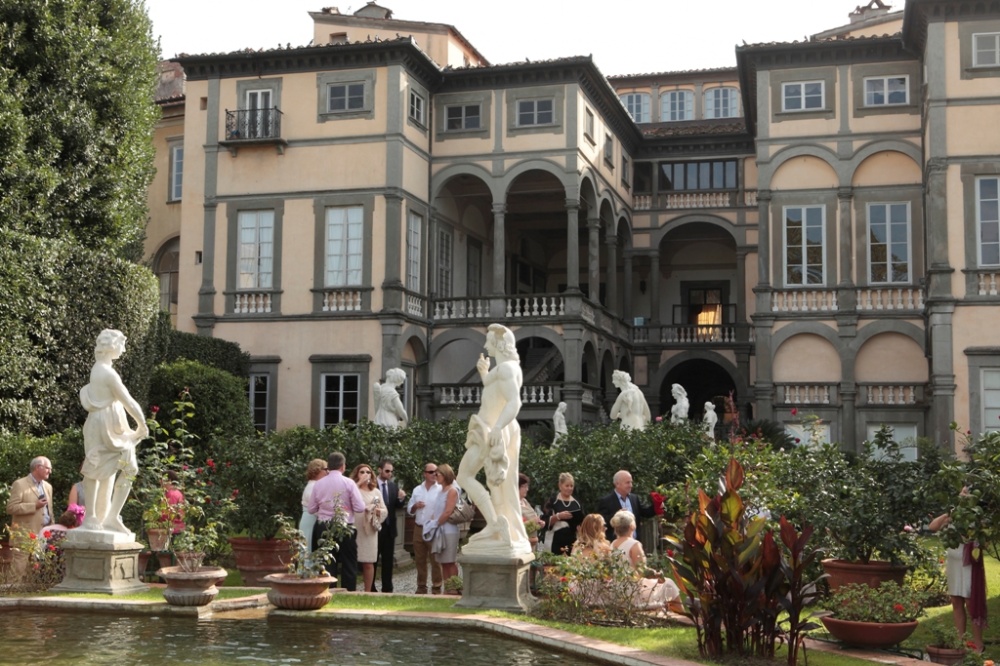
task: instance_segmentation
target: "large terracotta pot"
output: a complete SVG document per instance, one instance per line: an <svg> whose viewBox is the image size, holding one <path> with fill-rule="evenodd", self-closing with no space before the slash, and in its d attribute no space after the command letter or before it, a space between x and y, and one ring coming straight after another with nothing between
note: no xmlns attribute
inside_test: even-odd
<svg viewBox="0 0 1000 666"><path fill-rule="evenodd" d="M831 635L844 643L860 647L881 648L890 647L899 643L909 637L914 631L918 625L917 621L898 623L858 622L842 620L825 616L820 619Z"/></svg>
<svg viewBox="0 0 1000 666"><path fill-rule="evenodd" d="M907 569L906 565L895 565L888 562L876 561L865 563L834 559L827 559L822 561L823 568L828 575L827 581L831 591L837 590L841 585L852 584L864 584L877 589L881 583L887 581L892 581L902 585Z"/></svg>
<svg viewBox="0 0 1000 666"><path fill-rule="evenodd" d="M166 529L158 528L147 528L146 532L149 543L150 550L155 552L166 551L168 542L168 533Z"/></svg>
<svg viewBox="0 0 1000 666"><path fill-rule="evenodd" d="M332 595L330 585L338 580L332 576L327 576L308 578L301 578L288 573L266 575L263 580L272 587L267 594L269 602L282 609L295 610L318 610L328 603Z"/></svg>
<svg viewBox="0 0 1000 666"><path fill-rule="evenodd" d="M165 580L164 598L170 605L185 606L202 606L211 603L218 593L216 582L226 577L226 570L219 567L203 566L194 571L184 571L179 566L160 568L156 573Z"/></svg>
<svg viewBox="0 0 1000 666"><path fill-rule="evenodd" d="M927 646L926 650L931 662L942 664L946 666L952 666L964 660L966 649L959 649L945 648L934 646Z"/></svg>
<svg viewBox="0 0 1000 666"><path fill-rule="evenodd" d="M261 540L245 537L232 537L228 540L231 545L236 564L245 585L265 587L264 577L272 573L282 573L287 572L291 556L291 541L276 539Z"/></svg>

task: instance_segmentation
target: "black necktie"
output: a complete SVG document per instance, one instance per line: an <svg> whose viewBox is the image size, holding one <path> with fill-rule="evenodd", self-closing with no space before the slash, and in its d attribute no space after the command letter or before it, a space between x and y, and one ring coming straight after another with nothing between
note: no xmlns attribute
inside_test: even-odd
<svg viewBox="0 0 1000 666"><path fill-rule="evenodd" d="M387 507L389 502L388 497L388 485L386 481L382 481L382 493L384 502Z"/></svg>

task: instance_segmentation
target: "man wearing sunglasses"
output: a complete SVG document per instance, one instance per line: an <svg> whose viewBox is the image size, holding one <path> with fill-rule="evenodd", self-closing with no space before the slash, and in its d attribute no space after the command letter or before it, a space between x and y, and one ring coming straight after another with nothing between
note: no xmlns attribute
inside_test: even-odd
<svg viewBox="0 0 1000 666"><path fill-rule="evenodd" d="M406 512L415 518L416 524L413 539L413 548L417 574L417 594L427 594L427 567L431 567L433 594L442 594L442 572L441 565L437 563L431 552L431 544L422 540L423 524L430 519L441 488L436 480L437 464L428 462L423 467L423 483L414 488Z"/></svg>
<svg viewBox="0 0 1000 666"><path fill-rule="evenodd" d="M378 546L376 567L381 561L381 580L383 593L393 593L393 583L392 579L394 562L395 543L398 535L397 524L397 509L403 506L406 494L393 479L394 473L394 462L390 459L384 459L379 463L378 474L376 481L388 514L381 527L378 537ZM373 586L372 592L376 591Z"/></svg>

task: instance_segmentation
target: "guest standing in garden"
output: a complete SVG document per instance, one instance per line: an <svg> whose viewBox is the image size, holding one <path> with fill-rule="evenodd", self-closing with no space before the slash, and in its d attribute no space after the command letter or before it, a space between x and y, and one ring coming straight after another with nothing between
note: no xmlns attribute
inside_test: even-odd
<svg viewBox="0 0 1000 666"><path fill-rule="evenodd" d="M983 630L987 622L986 585L982 548L977 544L969 542L960 546L947 549L945 561L947 587L952 606L954 624L959 634L964 636L971 618L971 634L977 650L981 652L983 648ZM950 514L946 513L933 519L927 527L932 531L938 531L945 527L951 520ZM968 493L967 489L963 487L962 494Z"/></svg>
<svg viewBox="0 0 1000 666"><path fill-rule="evenodd" d="M387 512L378 535L378 557L376 561L377 566L381 561L381 590L384 594L393 592L393 573L395 549L395 545L398 534L397 521L397 509L404 506L406 494L393 479L394 473L394 462L389 459L383 459L380 463L378 469L378 484ZM370 591L375 591L374 585Z"/></svg>
<svg viewBox="0 0 1000 666"><path fill-rule="evenodd" d="M547 527L546 543L550 545L551 552L557 554L571 554L577 530L584 518L584 513L581 503L572 495L576 485L573 477L569 472L564 472L559 475L559 492L547 502L543 512L542 519Z"/></svg>
<svg viewBox="0 0 1000 666"><path fill-rule="evenodd" d="M299 524L299 530L306 539L307 552L312 553L312 535L316 520L316 515L308 513L308 507L316 482L328 474L327 461L320 459L313 459L307 465L305 474L307 481L301 497L302 513Z"/></svg>
<svg viewBox="0 0 1000 666"><path fill-rule="evenodd" d="M455 482L455 473L450 465L444 464L438 466L436 476L438 482L441 486L441 491L437 498L430 522L436 523L442 537L443 542L441 550L434 553L435 558L442 568L442 576L444 580L458 575L458 567L456 563L460 531L458 525L447 522L457 503L460 490Z"/></svg>
<svg viewBox="0 0 1000 666"><path fill-rule="evenodd" d="M356 521L357 535L357 558L361 568L364 586L363 591L373 591L375 567L378 553L378 540L383 521L388 513L377 485L374 479L374 474L370 465L362 464L355 467L351 474L351 478L357 485L365 505L363 516Z"/></svg>
<svg viewBox="0 0 1000 666"><path fill-rule="evenodd" d="M415 527L412 542L417 572L417 594L428 594L427 569L430 568L433 594L442 594L442 575L441 566L431 554L431 544L423 540L422 535L424 527L432 515L441 488L437 481L437 467L435 463L428 462L423 467L423 483L414 487L406 512L415 518Z"/></svg>
<svg viewBox="0 0 1000 666"><path fill-rule="evenodd" d="M342 516L347 525L351 528L349 534L337 540L336 560L332 567L330 573L338 578L341 587L349 591L355 591L358 571L357 546L355 527L356 519L363 517L365 505L357 485L344 475L346 467L346 459L343 453L335 452L328 457L328 475L317 481L308 504L308 513L315 514L317 521L312 534L312 550L318 549L320 540L334 518Z"/></svg>

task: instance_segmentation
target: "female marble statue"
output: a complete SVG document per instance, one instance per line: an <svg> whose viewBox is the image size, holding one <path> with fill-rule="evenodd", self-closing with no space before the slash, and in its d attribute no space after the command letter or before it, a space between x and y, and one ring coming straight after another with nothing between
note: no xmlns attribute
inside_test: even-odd
<svg viewBox="0 0 1000 666"><path fill-rule="evenodd" d="M718 421L715 404L709 400L704 406L703 427L704 431L709 438L714 441L715 439L715 428Z"/></svg>
<svg viewBox="0 0 1000 666"><path fill-rule="evenodd" d="M87 515L81 527L86 530L103 530L127 534L132 534L120 519L120 512L131 490L133 480L138 471L135 448L137 442L147 437L149 433L141 407L132 397L111 363L124 353L126 338L119 330L105 329L98 336L95 347L95 363L90 374L90 382L80 390L81 404L88 413L83 429L85 457L81 470L88 507ZM125 412L137 422L137 429L130 428Z"/></svg>
<svg viewBox="0 0 1000 666"><path fill-rule="evenodd" d="M679 424L687 420L690 406L686 391L681 385L674 383L671 392L676 403L671 407L671 412L670 423L675 424Z"/></svg>
<svg viewBox="0 0 1000 666"><path fill-rule="evenodd" d="M617 369L612 376L613 384L621 391L612 408L610 415L611 420L620 419L622 428L641 430L645 429L651 419L649 407L641 390L631 382L631 376L626 372Z"/></svg>
<svg viewBox="0 0 1000 666"><path fill-rule="evenodd" d="M405 372L400 368L392 368L386 374L386 381L383 385L375 381L374 388L374 395L376 407L374 422L381 425L392 428L399 427L405 427L407 422L407 415L397 389L405 382Z"/></svg>
<svg viewBox="0 0 1000 666"><path fill-rule="evenodd" d="M553 415L554 436L553 441L553 445L556 445L562 437L568 434L568 429L565 414L567 407L567 402L560 402Z"/></svg>

